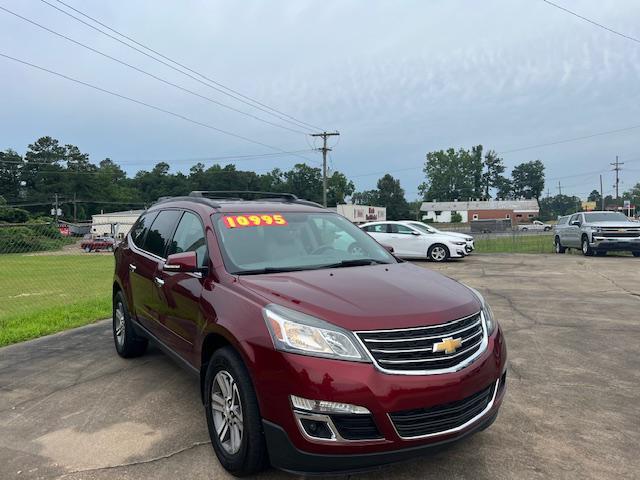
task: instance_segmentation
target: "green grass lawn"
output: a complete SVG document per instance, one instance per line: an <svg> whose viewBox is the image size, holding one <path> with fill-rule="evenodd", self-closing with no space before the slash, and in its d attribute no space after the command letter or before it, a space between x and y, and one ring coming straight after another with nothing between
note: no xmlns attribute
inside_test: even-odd
<svg viewBox="0 0 640 480"><path fill-rule="evenodd" d="M112 255L85 254L81 255L0 255L0 346L6 345L84 325L111 315L111 286L113 274L114 260Z"/></svg>
<svg viewBox="0 0 640 480"><path fill-rule="evenodd" d="M485 238L481 235L476 236L475 244L477 253L554 253L553 234L519 234L517 235L509 235L491 238Z"/></svg>

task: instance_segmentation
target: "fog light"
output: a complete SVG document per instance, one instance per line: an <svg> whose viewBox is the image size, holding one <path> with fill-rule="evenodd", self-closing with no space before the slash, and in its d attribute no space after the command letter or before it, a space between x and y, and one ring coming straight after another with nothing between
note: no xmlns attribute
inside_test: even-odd
<svg viewBox="0 0 640 480"><path fill-rule="evenodd" d="M303 428L307 434L311 437L325 439L330 439L335 438L333 434L326 421L314 420L304 418L300 418L300 422Z"/></svg>
<svg viewBox="0 0 640 480"><path fill-rule="evenodd" d="M335 413L358 414L370 414L369 410L364 407L345 403L333 402L318 400L312 400L292 395L290 397L294 409L317 413Z"/></svg>

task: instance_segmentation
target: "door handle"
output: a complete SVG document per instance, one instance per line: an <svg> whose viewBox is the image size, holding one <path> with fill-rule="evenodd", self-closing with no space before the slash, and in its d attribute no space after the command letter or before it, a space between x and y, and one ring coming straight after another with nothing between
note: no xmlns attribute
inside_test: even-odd
<svg viewBox="0 0 640 480"><path fill-rule="evenodd" d="M137 267L133 264L129 264L129 271L131 272L135 272L135 271Z"/></svg>
<svg viewBox="0 0 640 480"><path fill-rule="evenodd" d="M156 276L155 278L154 276L154 281L155 283L158 287L162 287L165 283L165 281L160 278Z"/></svg>

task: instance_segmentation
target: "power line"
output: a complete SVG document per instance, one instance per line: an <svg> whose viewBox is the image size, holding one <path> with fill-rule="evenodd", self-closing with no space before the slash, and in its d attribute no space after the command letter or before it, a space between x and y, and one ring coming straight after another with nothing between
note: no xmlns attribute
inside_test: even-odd
<svg viewBox="0 0 640 480"><path fill-rule="evenodd" d="M619 171L623 169L619 166L624 164L624 162L619 162L618 157L617 155L616 158L615 163L610 163L610 165L614 167L612 170L615 171L615 184L614 186L616 194L616 202L619 198Z"/></svg>
<svg viewBox="0 0 640 480"><path fill-rule="evenodd" d="M0 5L1 10L35 26L41 29L88 50L145 75L165 84L202 99L222 107L272 126L290 131L299 134L306 135L306 132L275 123L218 101L165 79L94 48L76 40L66 35L49 28L35 21L23 16Z"/></svg>
<svg viewBox="0 0 640 480"><path fill-rule="evenodd" d="M302 153L308 153L316 150L305 149L303 150L297 150L280 152L242 155L232 155L212 157L187 158L179 159L161 159L128 161L115 161L110 159L116 166L127 165L147 165L151 163L170 163L168 164L193 162L197 163L213 161L228 160L234 160L234 162L245 161L259 158L274 157ZM40 162L32 160L5 160L0 158L0 163L14 164L24 166L41 165L46 166L50 166L55 164L44 162ZM62 159L63 162L67 160ZM97 165L93 163L91 165Z"/></svg>
<svg viewBox="0 0 640 480"><path fill-rule="evenodd" d="M120 32L83 12L64 2L59 0L56 1L75 12L116 34L168 61L168 63L120 39L58 7L45 0L40 1L81 23L118 42L194 80L236 100L266 113L298 127L309 128L316 130L323 130L321 128L300 120L254 99L228 87L201 73L155 50ZM187 72L191 72L197 76L192 75ZM188 71L184 71L179 68L181 68Z"/></svg>
<svg viewBox="0 0 640 480"><path fill-rule="evenodd" d="M285 151L277 147L237 134L216 127L193 119L166 109L111 91L46 68L11 56L0 52L0 57L2 57L45 72L104 93L129 101L183 120L215 131L251 143L284 153ZM309 159L296 154L295 156L302 158L309 161Z"/></svg>
<svg viewBox="0 0 640 480"><path fill-rule="evenodd" d="M637 43L640 43L640 39L625 34L615 30L602 24L581 15L560 5L559 5L548 0L541 0L549 5L561 10L574 16L593 25L619 36Z"/></svg>

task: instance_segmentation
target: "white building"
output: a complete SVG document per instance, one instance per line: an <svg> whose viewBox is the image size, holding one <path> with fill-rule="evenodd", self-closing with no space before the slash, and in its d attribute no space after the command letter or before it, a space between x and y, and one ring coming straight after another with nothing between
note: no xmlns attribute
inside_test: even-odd
<svg viewBox="0 0 640 480"><path fill-rule="evenodd" d="M132 210L126 211L96 214L92 216L91 234L95 236L112 236L118 239L124 238L138 218L145 210Z"/></svg>
<svg viewBox="0 0 640 480"><path fill-rule="evenodd" d="M386 207L378 207L361 205L347 204L339 204L336 208L336 212L354 223L362 223L374 221L382 221L386 220Z"/></svg>
<svg viewBox="0 0 640 480"><path fill-rule="evenodd" d="M523 223L530 222L539 215L539 206L537 200L533 199L527 200L521 200L454 201L450 202L423 202L420 208L423 220L426 219L436 222L451 222L452 214L457 213L461 216L461 222L465 223L477 220L496 220L509 219L513 223Z"/></svg>

